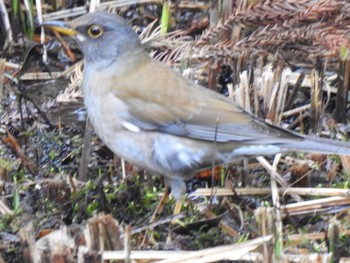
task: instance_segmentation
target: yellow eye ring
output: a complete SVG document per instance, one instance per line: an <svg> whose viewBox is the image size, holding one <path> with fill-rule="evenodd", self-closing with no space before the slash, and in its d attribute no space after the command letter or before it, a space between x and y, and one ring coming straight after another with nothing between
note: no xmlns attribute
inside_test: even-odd
<svg viewBox="0 0 350 263"><path fill-rule="evenodd" d="M93 25L89 27L88 31L87 31L89 36L96 39L96 38L100 37L103 33L104 32L102 28L98 25Z"/></svg>

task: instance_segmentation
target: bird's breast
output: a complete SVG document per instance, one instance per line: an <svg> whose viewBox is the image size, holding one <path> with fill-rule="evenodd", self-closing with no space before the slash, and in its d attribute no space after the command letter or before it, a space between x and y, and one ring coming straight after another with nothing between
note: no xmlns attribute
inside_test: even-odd
<svg viewBox="0 0 350 263"><path fill-rule="evenodd" d="M123 112L127 111L127 107L124 102L120 100L108 92L101 93L95 92L91 89L84 92L84 100L87 110L89 118L93 125L97 134L103 140L108 139L105 137L110 137L110 134L115 134L122 129L123 117L122 119Z"/></svg>

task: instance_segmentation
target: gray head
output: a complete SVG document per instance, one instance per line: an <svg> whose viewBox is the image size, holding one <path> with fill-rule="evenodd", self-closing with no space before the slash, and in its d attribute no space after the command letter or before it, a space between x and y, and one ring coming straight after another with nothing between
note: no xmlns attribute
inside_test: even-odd
<svg viewBox="0 0 350 263"><path fill-rule="evenodd" d="M132 51L141 46L138 36L128 24L120 17L113 14L102 12L92 12L66 23L55 21L44 22L43 25L68 35L74 36L80 49L81 49L88 65L97 64L100 68L107 67L119 58L119 56Z"/></svg>

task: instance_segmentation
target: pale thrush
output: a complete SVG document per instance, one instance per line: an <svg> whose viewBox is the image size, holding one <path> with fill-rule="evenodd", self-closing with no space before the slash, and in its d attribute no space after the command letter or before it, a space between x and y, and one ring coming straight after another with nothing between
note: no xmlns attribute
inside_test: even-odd
<svg viewBox="0 0 350 263"><path fill-rule="evenodd" d="M350 143L317 138L306 137L271 125L250 115L229 99L215 92L199 86L174 71L169 67L151 58L142 46L138 37L131 27L120 17L109 13L95 12L80 17L67 23L57 21L46 22L42 25L74 37L84 56L83 95L88 114L97 134L102 140L115 154L140 167L164 176L176 199L180 199L185 192L185 180L192 178L197 171L215 164L229 163L241 158L263 155L271 155L283 152L292 151L331 153L350 155Z"/></svg>

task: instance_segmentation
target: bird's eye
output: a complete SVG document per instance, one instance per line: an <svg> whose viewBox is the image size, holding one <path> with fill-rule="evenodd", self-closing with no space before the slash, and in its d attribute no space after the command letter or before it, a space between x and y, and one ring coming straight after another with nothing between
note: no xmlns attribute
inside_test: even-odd
<svg viewBox="0 0 350 263"><path fill-rule="evenodd" d="M96 25L93 25L89 27L88 31L87 31L89 36L96 39L97 38L101 36L103 32L103 30L100 26Z"/></svg>

